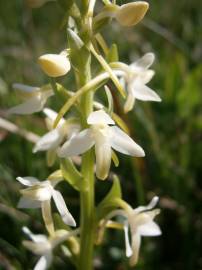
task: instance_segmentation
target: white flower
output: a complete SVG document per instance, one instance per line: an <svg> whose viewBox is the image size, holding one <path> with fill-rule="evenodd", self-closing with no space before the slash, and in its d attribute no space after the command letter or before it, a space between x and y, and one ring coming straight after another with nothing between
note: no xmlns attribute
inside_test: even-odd
<svg viewBox="0 0 202 270"><path fill-rule="evenodd" d="M19 94L23 95L25 99L25 102L16 106L13 107L8 110L8 113L13 114L20 114L24 115L26 114L30 114L41 111L43 108L48 98L54 94L51 88L48 87L44 88L34 87L16 83L14 85L13 83L13 88L19 92Z"/></svg>
<svg viewBox="0 0 202 270"><path fill-rule="evenodd" d="M48 268L51 264L53 257L53 256L52 252L54 248L72 236L74 231L70 233L64 230L59 230L54 232L54 235L48 238L47 236L39 234L37 235L33 234L27 227L23 227L23 230L28 236L32 241L23 241L23 245L32 252L37 255L41 256L34 268L34 270L44 270Z"/></svg>
<svg viewBox="0 0 202 270"><path fill-rule="evenodd" d="M127 218L127 221L124 226L125 237L126 251L126 256L131 258L130 259L130 263L131 265L135 265L137 263L139 255L139 251L141 242L141 236L157 236L161 235L161 231L159 227L153 220L156 215L159 214L160 210L158 209L150 210L155 207L157 203L159 198L158 197L154 197L147 207L141 206L129 212L124 211L123 215ZM131 238L132 238L131 245L129 239L128 227L130 228Z"/></svg>
<svg viewBox="0 0 202 270"><path fill-rule="evenodd" d="M147 86L146 85L152 78L154 74L154 71L149 69L149 68L152 64L155 58L154 54L152 53L147 53L141 58L129 66L121 66L124 68L122 69L123 73L122 78L127 87L128 96L124 107L125 112L129 111L133 108L135 100L136 99L144 101L155 101L160 102L161 98L151 89Z"/></svg>
<svg viewBox="0 0 202 270"><path fill-rule="evenodd" d="M76 134L80 129L80 125L74 121L67 121L66 122L64 118L62 118L55 129L53 129L40 138L37 142L33 150L34 154L35 153L39 151L56 150L64 140L66 138L70 138ZM53 125L53 123L57 116L57 113L52 110L46 107L43 111L47 116L48 119L46 119L47 125L51 128Z"/></svg>
<svg viewBox="0 0 202 270"><path fill-rule="evenodd" d="M71 68L69 58L68 60L67 56L63 53L59 54L46 54L39 57L38 61L41 68L48 76L53 77L58 77L63 76L67 73L69 72L70 68Z"/></svg>
<svg viewBox="0 0 202 270"><path fill-rule="evenodd" d="M64 223L71 226L76 226L75 220L74 219L67 208L64 200L60 192L54 189L55 185L60 181L58 180L52 180L40 181L37 179L33 177L17 177L17 180L22 184L26 186L28 186L28 188L21 190L22 197L21 197L19 202L18 205L19 208L42 208L43 213L44 211L45 213L48 206L49 208L49 204L52 197L58 210Z"/></svg>
<svg viewBox="0 0 202 270"><path fill-rule="evenodd" d="M138 145L125 133L121 129L116 126L108 126L111 125L115 125L114 121L103 110L99 110L91 113L88 118L87 122L90 126L90 128L84 130L77 134L64 144L58 152L59 157L67 157L74 156L82 154L88 150L95 144L96 164L96 174L98 178L103 180L107 177L109 170L111 162L112 148L124 154L128 155L141 157L145 155L143 149Z"/></svg>

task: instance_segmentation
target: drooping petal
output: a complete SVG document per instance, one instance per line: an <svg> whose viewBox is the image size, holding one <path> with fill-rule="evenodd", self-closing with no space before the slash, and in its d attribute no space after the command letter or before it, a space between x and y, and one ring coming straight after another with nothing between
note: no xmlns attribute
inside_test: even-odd
<svg viewBox="0 0 202 270"><path fill-rule="evenodd" d="M46 254L40 258L34 268L34 270L46 270L51 264L52 260L52 256L51 252L50 252Z"/></svg>
<svg viewBox="0 0 202 270"><path fill-rule="evenodd" d="M111 147L110 143L108 139L104 140L96 140L95 146L96 162L96 175L99 179L103 180L107 178L109 171L111 163L111 156L112 154Z"/></svg>
<svg viewBox="0 0 202 270"><path fill-rule="evenodd" d="M146 223L139 226L137 230L140 235L145 236L158 236L162 234L160 227L153 221Z"/></svg>
<svg viewBox="0 0 202 270"><path fill-rule="evenodd" d="M33 153L35 153L39 151L46 151L51 149L55 149L59 146L62 141L64 136L60 131L60 129L56 128L47 133L38 140L33 150Z"/></svg>
<svg viewBox="0 0 202 270"><path fill-rule="evenodd" d="M155 101L160 102L161 100L161 99L156 92L155 92L147 86L143 84L140 80L135 80L132 87L133 87L133 93L136 99L144 101Z"/></svg>
<svg viewBox="0 0 202 270"><path fill-rule="evenodd" d="M133 253L131 257L130 258L130 265L132 266L136 265L139 257L139 253L141 241L141 236L137 233L135 234L133 234L132 237L132 247Z"/></svg>
<svg viewBox="0 0 202 270"><path fill-rule="evenodd" d="M119 128L115 126L114 127L110 127L111 133L112 134L110 142L111 143L111 147L120 152L124 154L138 157L142 157L145 156L144 150L137 144L124 132Z"/></svg>
<svg viewBox="0 0 202 270"><path fill-rule="evenodd" d="M30 198L21 197L17 205L17 208L29 209L33 209L40 208L41 206L41 202L34 200L28 199Z"/></svg>
<svg viewBox="0 0 202 270"><path fill-rule="evenodd" d="M49 200L45 201L44 200L41 204L42 214L43 218L46 228L51 236L52 235L54 234L54 225L52 217L51 206L51 201Z"/></svg>
<svg viewBox="0 0 202 270"><path fill-rule="evenodd" d="M129 237L129 232L128 223L125 223L124 226L124 234L125 240L126 252L126 256L128 257L132 256L133 252L130 244Z"/></svg>
<svg viewBox="0 0 202 270"><path fill-rule="evenodd" d="M67 208L64 200L60 192L55 190L54 189L52 193L53 199L58 210L61 216L64 223L70 226L76 226L76 223L74 219L71 214Z"/></svg>
<svg viewBox="0 0 202 270"><path fill-rule="evenodd" d="M124 112L126 113L132 110L135 102L135 98L133 94L134 93L129 92L125 103L124 106Z"/></svg>
<svg viewBox="0 0 202 270"><path fill-rule="evenodd" d="M40 182L37 178L28 176L26 177L17 177L16 180L20 182L22 184L26 186L30 186L30 187L34 185L39 184Z"/></svg>
<svg viewBox="0 0 202 270"><path fill-rule="evenodd" d="M94 141L92 137L91 131L90 129L86 129L74 136L63 145L58 151L58 155L61 157L67 157L74 156L82 154L88 150L94 145Z"/></svg>
<svg viewBox="0 0 202 270"><path fill-rule="evenodd" d="M141 70L145 70L149 68L153 63L155 59L155 57L154 53L146 53L145 55L132 64L131 65L132 68Z"/></svg>
<svg viewBox="0 0 202 270"><path fill-rule="evenodd" d="M107 113L106 113L102 110L97 110L99 111L95 111L91 113L88 117L87 122L89 125L102 124L106 124L110 125L108 124L114 125L115 123Z"/></svg>

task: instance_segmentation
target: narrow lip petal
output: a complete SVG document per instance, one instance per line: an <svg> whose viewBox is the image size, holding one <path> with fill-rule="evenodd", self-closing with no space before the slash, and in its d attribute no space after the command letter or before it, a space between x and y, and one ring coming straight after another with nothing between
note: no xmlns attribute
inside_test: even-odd
<svg viewBox="0 0 202 270"><path fill-rule="evenodd" d="M52 196L56 206L59 212L64 223L70 226L76 227L76 223L73 217L67 208L67 207L61 193L59 191L55 190L52 191Z"/></svg>
<svg viewBox="0 0 202 270"><path fill-rule="evenodd" d="M30 187L35 185L40 184L40 182L37 178L28 176L24 177L17 177L16 180L20 182L22 184L26 186L30 186Z"/></svg>
<svg viewBox="0 0 202 270"><path fill-rule="evenodd" d="M132 247L133 253L131 257L130 258L130 265L136 265L138 260L140 247L141 243L141 236L137 233L136 233L132 235Z"/></svg>
<svg viewBox="0 0 202 270"><path fill-rule="evenodd" d="M41 256L34 268L33 270L44 270L48 269L48 268L51 264L52 260L52 256L51 252L46 253L45 255Z"/></svg>
<svg viewBox="0 0 202 270"><path fill-rule="evenodd" d="M102 110L97 110L99 111L95 111L91 113L88 117L87 122L89 125L104 124L111 125L109 124L114 125L115 123L107 113Z"/></svg>
<svg viewBox="0 0 202 270"><path fill-rule="evenodd" d="M75 135L65 143L63 145L59 150L58 148L58 156L61 157L67 157L76 156L82 154L91 148L94 144L95 143L93 137L92 138L92 133L90 129L86 129Z"/></svg>
<svg viewBox="0 0 202 270"><path fill-rule="evenodd" d="M114 127L110 127L111 133L111 138L110 143L111 141L111 147L119 152L123 153L124 154L138 157L142 157L145 156L144 150L137 144L124 132L119 128L116 126L112 126Z"/></svg>

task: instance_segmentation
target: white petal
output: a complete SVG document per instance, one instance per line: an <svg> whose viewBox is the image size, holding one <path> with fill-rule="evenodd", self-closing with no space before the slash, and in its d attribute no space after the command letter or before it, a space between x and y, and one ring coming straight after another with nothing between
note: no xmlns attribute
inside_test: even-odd
<svg viewBox="0 0 202 270"><path fill-rule="evenodd" d="M45 245L48 241L47 237L45 235L39 234L36 235L32 233L29 229L30 228L24 227L22 229L25 234L35 243L45 243Z"/></svg>
<svg viewBox="0 0 202 270"><path fill-rule="evenodd" d="M51 149L55 149L59 146L62 141L64 136L60 131L58 128L56 128L47 133L38 140L33 150L33 153L35 153L39 151L46 151Z"/></svg>
<svg viewBox="0 0 202 270"><path fill-rule="evenodd" d="M20 208L28 209L31 208L31 209L40 208L41 206L41 202L34 200L28 199L30 198L21 197L18 203L17 207Z"/></svg>
<svg viewBox="0 0 202 270"><path fill-rule="evenodd" d="M115 124L114 122L109 115L102 110L97 110L99 111L95 111L91 113L88 117L87 122L89 125L100 124L110 124L114 125Z"/></svg>
<svg viewBox="0 0 202 270"><path fill-rule="evenodd" d="M51 185L44 182L41 182L41 183L32 187L31 187L21 190L22 195L28 199L35 200L42 202L43 201L50 200L51 198L53 187Z"/></svg>
<svg viewBox="0 0 202 270"><path fill-rule="evenodd" d="M111 163L111 157L112 153L111 150L111 146L108 139L106 140L97 140L95 144L96 163L96 176L100 179L105 180L108 175Z"/></svg>
<svg viewBox="0 0 202 270"><path fill-rule="evenodd" d="M17 177L16 180L20 182L22 184L26 186L32 186L40 183L40 182L37 178L26 176L28 177Z"/></svg>
<svg viewBox="0 0 202 270"><path fill-rule="evenodd" d="M40 258L36 265L35 264L34 270L45 270L51 265L52 259L52 254L50 253L48 253L46 254Z"/></svg>
<svg viewBox="0 0 202 270"><path fill-rule="evenodd" d="M40 91L40 88L39 87L35 87L22 84L18 83L13 83L12 86L15 90L22 91L22 92L31 93L35 92Z"/></svg>
<svg viewBox="0 0 202 270"><path fill-rule="evenodd" d="M58 114L53 110L49 108L44 108L43 111L46 116L50 119L52 123L54 122ZM65 123L65 119L63 118L61 118L58 124L58 126L63 125Z"/></svg>
<svg viewBox="0 0 202 270"><path fill-rule="evenodd" d="M124 232L125 240L126 252L126 256L129 257L131 256L133 252L130 244L129 237L128 227L128 223L127 223L125 224L124 225Z"/></svg>
<svg viewBox="0 0 202 270"><path fill-rule="evenodd" d="M119 152L123 153L124 154L134 156L141 157L145 156L144 150L137 144L124 132L119 128L115 126L114 127L110 127L110 129L112 133L111 144L112 148L113 148Z"/></svg>
<svg viewBox="0 0 202 270"><path fill-rule="evenodd" d="M135 80L132 87L133 87L133 93L136 99L144 101L155 101L160 102L161 100L161 99L156 92L155 92L147 86L143 84L140 80Z"/></svg>
<svg viewBox="0 0 202 270"><path fill-rule="evenodd" d="M145 70L149 68L153 63L155 59L155 55L152 53L146 53L146 54L131 65L132 68L137 68L143 70Z"/></svg>
<svg viewBox="0 0 202 270"><path fill-rule="evenodd" d="M125 103L124 106L124 112L126 113L132 110L135 102L135 98L133 94L134 93L129 92Z"/></svg>
<svg viewBox="0 0 202 270"><path fill-rule="evenodd" d="M139 234L143 236L158 236L162 234L161 231L160 227L153 221L146 223L137 227L139 228L137 229Z"/></svg>
<svg viewBox="0 0 202 270"><path fill-rule="evenodd" d="M58 155L61 157L65 157L74 156L82 154L88 150L94 145L94 141L92 137L91 131L90 129L86 129L74 136L63 145L58 152Z"/></svg>
<svg viewBox="0 0 202 270"><path fill-rule="evenodd" d="M159 197L158 196L154 196L150 202L147 206L140 206L134 209L134 212L138 213L144 211L150 210L154 208L157 204L159 200Z"/></svg>
<svg viewBox="0 0 202 270"><path fill-rule="evenodd" d="M150 83L150 81L153 77L155 73L153 70L147 70L143 72L142 71L139 75L139 79L144 83L142 84L147 84L149 81Z"/></svg>
<svg viewBox="0 0 202 270"><path fill-rule="evenodd" d="M140 246L141 242L141 236L137 233L135 234L133 234L132 237L132 247L133 253L131 257L130 258L130 265L133 266L137 263L139 255Z"/></svg>
<svg viewBox="0 0 202 270"><path fill-rule="evenodd" d="M64 223L71 226L76 226L76 223L74 219L71 214L67 208L64 200L60 192L55 190L53 190L52 195L57 208L61 216Z"/></svg>

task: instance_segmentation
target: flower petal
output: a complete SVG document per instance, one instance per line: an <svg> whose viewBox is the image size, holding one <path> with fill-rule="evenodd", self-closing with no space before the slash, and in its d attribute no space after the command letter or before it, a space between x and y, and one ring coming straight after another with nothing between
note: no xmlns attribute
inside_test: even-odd
<svg viewBox="0 0 202 270"><path fill-rule="evenodd" d="M126 256L128 257L132 256L133 252L130 244L129 238L129 234L128 229L129 229L128 227L128 223L125 223L124 226L124 232L125 240L126 252Z"/></svg>
<svg viewBox="0 0 202 270"><path fill-rule="evenodd" d="M115 123L107 113L106 113L102 110L97 110L99 111L95 111L91 113L88 117L87 122L89 125L100 124L109 124L114 125Z"/></svg>
<svg viewBox="0 0 202 270"><path fill-rule="evenodd" d="M133 94L134 93L128 92L127 98L125 103L124 106L124 112L126 113L132 110L135 102L135 98Z"/></svg>
<svg viewBox="0 0 202 270"><path fill-rule="evenodd" d="M60 157L65 157L74 156L82 154L88 150L94 145L94 141L92 137L91 131L90 129L86 129L74 136L63 145L58 151L59 158Z"/></svg>
<svg viewBox="0 0 202 270"><path fill-rule="evenodd" d="M33 150L33 153L35 153L39 151L46 151L51 149L55 149L59 146L62 141L64 136L60 131L58 128L56 128L47 133L38 140Z"/></svg>
<svg viewBox="0 0 202 270"><path fill-rule="evenodd" d="M146 53L146 54L131 65L131 67L137 69L137 68L141 70L145 70L149 68L153 63L155 59L155 57L154 53Z"/></svg>
<svg viewBox="0 0 202 270"><path fill-rule="evenodd" d="M29 229L29 228L24 226L22 229L25 234L35 243L42 243L46 244L48 241L47 237L45 235L39 234L36 235L32 233ZM30 242L29 240L28 242Z"/></svg>
<svg viewBox="0 0 202 270"><path fill-rule="evenodd" d="M61 216L64 223L70 226L76 226L76 223L74 219L71 214L67 208L64 200L60 192L55 190L53 190L52 195L57 208Z"/></svg>
<svg viewBox="0 0 202 270"><path fill-rule="evenodd" d="M22 184L26 186L32 186L40 183L40 181L36 178L28 176L26 177L17 177L16 180L20 182Z"/></svg>
<svg viewBox="0 0 202 270"><path fill-rule="evenodd" d="M97 140L95 144L96 163L96 175L99 179L103 180L107 178L109 171L111 163L111 156L112 154L110 142L107 140Z"/></svg>
<svg viewBox="0 0 202 270"><path fill-rule="evenodd" d="M110 128L112 134L111 139L111 147L120 152L124 154L134 156L141 157L145 156L144 150L137 144L124 132L119 128L115 126Z"/></svg>
<svg viewBox="0 0 202 270"><path fill-rule="evenodd" d="M147 206L140 206L134 209L134 212L137 213L144 211L150 210L154 208L158 202L159 201L159 197L158 196L154 196L150 202Z"/></svg>
<svg viewBox="0 0 202 270"><path fill-rule="evenodd" d="M137 264L138 259L139 255L139 251L141 242L141 236L137 233L135 234L133 234L132 237L132 247L133 253L131 257L130 258L130 265L133 266Z"/></svg>
<svg viewBox="0 0 202 270"><path fill-rule="evenodd" d="M140 80L135 80L132 86L133 90L133 93L136 99L144 101L155 101L160 102L161 100L161 99L156 92L155 92L147 86L143 84Z"/></svg>
<svg viewBox="0 0 202 270"><path fill-rule="evenodd" d="M46 254L40 258L34 268L34 270L45 270L50 266L52 259L52 254L50 253L48 253Z"/></svg>
<svg viewBox="0 0 202 270"><path fill-rule="evenodd" d="M152 79L155 74L156 73L152 70L147 70L145 71L140 73L138 77L141 81L143 84L147 84Z"/></svg>
<svg viewBox="0 0 202 270"><path fill-rule="evenodd" d="M15 90L28 93L32 93L35 92L40 91L40 88L39 87L35 87L26 85L19 83L13 83L12 86Z"/></svg>
<svg viewBox="0 0 202 270"><path fill-rule="evenodd" d="M29 209L29 208L31 209L40 208L41 206L41 202L34 200L29 199L24 197L21 197L19 201L17 206L18 208Z"/></svg>
<svg viewBox="0 0 202 270"><path fill-rule="evenodd" d="M139 226L138 227L137 229L139 234L143 236L158 236L162 234L160 227L153 221L152 221L150 222L149 222Z"/></svg>
<svg viewBox="0 0 202 270"><path fill-rule="evenodd" d="M49 108L44 108L43 110L44 114L49 118L47 119L50 119L52 123L52 126L58 114L53 110ZM63 118L61 118L58 124L59 127L65 123L65 119Z"/></svg>

